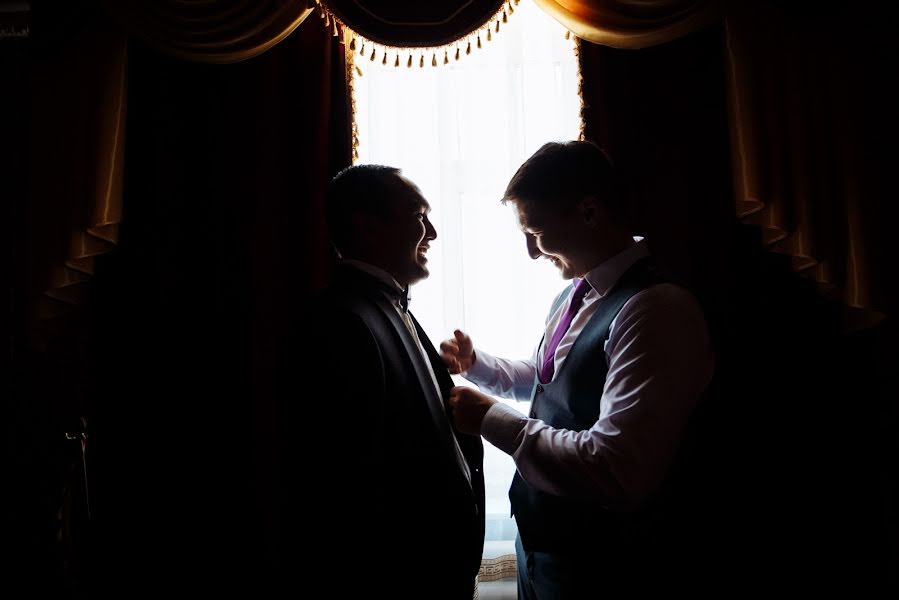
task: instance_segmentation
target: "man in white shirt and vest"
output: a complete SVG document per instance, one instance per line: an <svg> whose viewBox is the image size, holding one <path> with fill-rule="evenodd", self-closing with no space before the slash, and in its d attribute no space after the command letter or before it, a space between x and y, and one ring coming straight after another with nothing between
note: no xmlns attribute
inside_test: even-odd
<svg viewBox="0 0 899 600"><path fill-rule="evenodd" d="M619 591L645 589L669 558L674 546L660 544L654 527L690 418L713 374L713 356L703 312L693 294L660 274L644 242L635 240L630 226L629 209L611 163L601 149L589 142L547 143L517 170L502 199L515 209L531 258L548 258L572 284L555 299L536 353L529 361L497 358L474 346L470 337L459 330L440 347L450 373L460 373L486 393L533 403L528 417L472 387L454 387L449 401L458 430L483 437L513 458L518 468L509 494L519 531L517 545L520 598L552 599L617 597Z"/></svg>

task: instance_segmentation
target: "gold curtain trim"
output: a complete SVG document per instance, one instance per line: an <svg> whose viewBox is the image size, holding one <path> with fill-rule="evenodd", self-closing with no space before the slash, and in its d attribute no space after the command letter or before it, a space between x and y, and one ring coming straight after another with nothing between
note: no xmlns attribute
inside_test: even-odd
<svg viewBox="0 0 899 600"><path fill-rule="evenodd" d="M356 164L359 158L358 148L359 144L359 135L357 121L357 105L353 72L358 68L355 64L355 53L349 51L349 46L346 42L348 38L348 32L344 28L343 33L344 34L343 41L346 49L345 53L345 74L351 113L350 115L351 129L351 156L353 164Z"/></svg>
<svg viewBox="0 0 899 600"><path fill-rule="evenodd" d="M579 132L578 139L583 142L586 138L586 105L584 101L583 86L583 75L581 69L581 62L580 58L581 46L581 39L575 36L574 45L574 50L577 68L577 91L579 102Z"/></svg>
<svg viewBox="0 0 899 600"><path fill-rule="evenodd" d="M477 578L479 582L488 582L517 577L517 562L515 554L506 554L495 558L482 560Z"/></svg>
<svg viewBox="0 0 899 600"><path fill-rule="evenodd" d="M537 5L578 37L593 43L624 49L638 49L665 43L699 30L720 19L723 15L720 0L659 0L648 2L644 0L534 0Z"/></svg>
<svg viewBox="0 0 899 600"><path fill-rule="evenodd" d="M381 45L363 37L345 25L323 5L316 0L317 7L321 18L326 27L331 27L336 37L338 29L342 32L342 42L345 46L346 64L345 72L349 93L351 114L352 158L354 165L358 160L359 135L356 119L357 105L354 81L354 73L361 77L363 72L358 62L366 62L357 58L357 51L359 56L373 62L379 59L382 64L391 64L395 67L405 66L411 69L415 63L421 69L427 63L434 67L454 61L460 60L464 46L466 55L471 54L472 44L471 35L475 36L476 48L482 48L481 40L492 41L493 33L501 30L500 23L507 23L509 14L514 13L513 5L518 5L520 0L510 0L499 9L482 27L447 45L422 48L402 48ZM577 60L577 68L578 94L580 102L580 113L579 138L584 139L585 126L582 87L583 81L580 69L580 61ZM579 43L576 37L573 50L577 59L579 50ZM432 54L429 62L424 59L428 53ZM570 37L570 32L566 32L566 40Z"/></svg>
<svg viewBox="0 0 899 600"><path fill-rule="evenodd" d="M128 31L160 51L172 56L189 61L218 64L234 63L251 58L266 51L284 39L298 27L313 10L306 0L207 0L200 2L143 2L139 0L106 0L107 10L125 24Z"/></svg>
<svg viewBox="0 0 899 600"><path fill-rule="evenodd" d="M356 53L372 62L378 61L385 65L425 68L426 64L433 67L460 60L463 55L470 55L473 48L482 49L484 43L492 41L494 35L500 34L502 26L515 11L514 6L519 5L519 0L507 0L486 23L455 40L446 44L435 46L409 47L400 47L390 46L375 42L363 36L349 27L323 4L319 0L315 0L316 8L324 26L331 29L333 35L338 36L338 30L342 32L348 63L352 58L353 68L347 70L349 86L354 69L359 76L363 76L363 69L355 57ZM354 131L354 150L356 140Z"/></svg>

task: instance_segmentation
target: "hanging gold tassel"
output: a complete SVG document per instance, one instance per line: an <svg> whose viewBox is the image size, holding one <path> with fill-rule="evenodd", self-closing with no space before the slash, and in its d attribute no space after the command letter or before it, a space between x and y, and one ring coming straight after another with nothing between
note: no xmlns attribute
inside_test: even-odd
<svg viewBox="0 0 899 600"><path fill-rule="evenodd" d="M387 54L386 49L383 55L382 64L383 65L385 65L386 67L387 61Z"/></svg>
<svg viewBox="0 0 899 600"><path fill-rule="evenodd" d="M491 30L488 26L487 31L487 42L492 41L492 37Z"/></svg>
<svg viewBox="0 0 899 600"><path fill-rule="evenodd" d="M466 50L466 55L470 55L471 53L471 43L469 39Z"/></svg>
<svg viewBox="0 0 899 600"><path fill-rule="evenodd" d="M364 40L361 45L360 50L359 52L360 56L364 56L365 46Z"/></svg>
<svg viewBox="0 0 899 600"><path fill-rule="evenodd" d="M443 64L445 65L449 63L448 54L448 50L445 50L445 55Z"/></svg>
<svg viewBox="0 0 899 600"><path fill-rule="evenodd" d="M504 8L503 13L502 22L505 23L507 23L507 14L505 9Z"/></svg>
<svg viewBox="0 0 899 600"><path fill-rule="evenodd" d="M395 61L394 66L394 67L398 67L400 66L399 53L400 52L397 52Z"/></svg>
<svg viewBox="0 0 899 600"><path fill-rule="evenodd" d="M370 61L374 61L375 59L376 52L375 48L373 48L370 57Z"/></svg>
<svg viewBox="0 0 899 600"><path fill-rule="evenodd" d="M514 13L514 9L511 0L508 4L509 8L509 14L513 14Z"/></svg>
<svg viewBox="0 0 899 600"><path fill-rule="evenodd" d="M570 39L571 33L570 31L566 30L565 35L565 39L568 40Z"/></svg>
<svg viewBox="0 0 899 600"><path fill-rule="evenodd" d="M361 77L363 76L363 72L362 71L357 64L355 67L357 73L359 77Z"/></svg>
<svg viewBox="0 0 899 600"><path fill-rule="evenodd" d="M460 49L457 45L455 55L455 59L456 61L460 60Z"/></svg>
<svg viewBox="0 0 899 600"><path fill-rule="evenodd" d="M424 59L423 52L422 55L420 57L420 61L419 65L421 69L422 68L424 67Z"/></svg>
<svg viewBox="0 0 899 600"><path fill-rule="evenodd" d="M495 29L497 33L500 31L500 20L498 19L497 18L496 25Z"/></svg>
<svg viewBox="0 0 899 600"><path fill-rule="evenodd" d="M432 67L436 67L437 65L436 57L436 53L435 53L433 54L432 55Z"/></svg>
<svg viewBox="0 0 899 600"><path fill-rule="evenodd" d="M411 52L410 52L407 63L407 68L411 68L412 66L412 56Z"/></svg>
<svg viewBox="0 0 899 600"><path fill-rule="evenodd" d="M477 48L480 49L482 48L481 37L480 39L480 35L478 32L477 39Z"/></svg>
<svg viewBox="0 0 899 600"><path fill-rule="evenodd" d="M356 48L356 39L352 37L350 45L350 50L354 52Z"/></svg>

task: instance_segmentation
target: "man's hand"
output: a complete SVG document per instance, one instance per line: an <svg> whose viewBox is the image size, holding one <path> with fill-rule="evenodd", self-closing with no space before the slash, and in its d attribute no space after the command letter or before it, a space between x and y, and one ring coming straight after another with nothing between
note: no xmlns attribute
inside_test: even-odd
<svg viewBox="0 0 899 600"><path fill-rule="evenodd" d="M491 406L498 401L480 392L469 387L455 386L450 392L448 403L452 411L452 416L456 429L464 433L475 435L480 435L481 424L485 415Z"/></svg>
<svg viewBox="0 0 899 600"><path fill-rule="evenodd" d="M441 356L448 369L451 374L458 374L469 370L474 363L476 358L471 338L460 330L454 330L454 337L443 342L440 345Z"/></svg>

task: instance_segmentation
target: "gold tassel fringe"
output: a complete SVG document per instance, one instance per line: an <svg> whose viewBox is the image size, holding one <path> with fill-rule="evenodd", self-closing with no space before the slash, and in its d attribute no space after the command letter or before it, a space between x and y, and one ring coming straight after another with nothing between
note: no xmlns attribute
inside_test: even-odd
<svg viewBox="0 0 899 600"><path fill-rule="evenodd" d="M419 66L424 68L424 54L428 51L432 52L431 66L438 67L438 61L436 57L440 50L444 51L443 65L450 65L449 50L454 49L454 58L457 62L461 56L461 44L465 43L465 55L471 55L473 38L477 49L483 49L482 33L488 43L492 41L494 33L499 34L502 23L507 23L509 16L514 13L514 5L518 5L519 0L507 0L500 8L484 25L453 42L437 47L415 48L405 48L386 46L367 39L348 27L319 0L310 0L310 6L315 6L325 26L329 28L335 37L343 33L343 42L349 49L348 57L358 49L360 56L366 56L366 47L370 47L369 61L375 62L377 53L383 53L381 64L386 66L388 53L395 52L394 68L401 66L400 55L407 55L406 66L412 68L414 54L420 53ZM355 63L353 68L361 77L362 71ZM567 32L566 39L571 34Z"/></svg>
<svg viewBox="0 0 899 600"><path fill-rule="evenodd" d="M388 52L395 52L394 67L400 67L400 53L408 52L407 67L412 67L413 52L421 52L420 66L424 67L424 57L425 49L407 49L382 46L364 38L340 23L335 15L329 14L331 28L334 35L342 33L344 46L350 49L346 54L345 71L349 92L352 115L352 159L355 164L359 159L359 134L356 122L356 101L354 85L354 73L360 77L364 74L354 59L356 47L361 44L359 56L364 56L364 48L366 43L373 45L370 60L374 60L376 49L380 46L383 53L381 64L386 66ZM449 65L449 50L455 48L454 56L456 61L460 60L462 42L467 41L466 54L471 54L471 35L477 36L478 45L481 49L480 38L481 29L485 30L488 43L492 38L490 31L492 27L497 34L500 30L500 22L507 22L506 4L511 15L513 1L516 6L520 0L508 0L503 6L484 26L453 42L437 48L428 48L432 53L432 66L437 66L436 55L440 49L444 50L444 65ZM309 0L309 6L317 5L323 21L327 10L318 0ZM581 140L584 136L584 110L583 99L581 95ZM580 71L580 61L578 61L578 74L579 96L583 82ZM580 53L579 40L575 36L575 52ZM570 32L566 32L566 39L570 39Z"/></svg>

